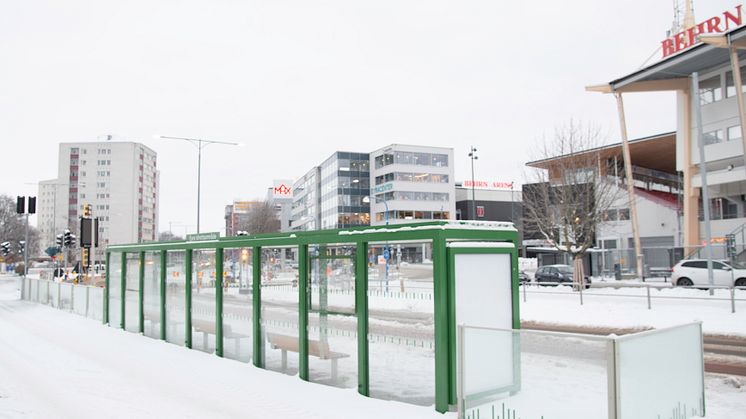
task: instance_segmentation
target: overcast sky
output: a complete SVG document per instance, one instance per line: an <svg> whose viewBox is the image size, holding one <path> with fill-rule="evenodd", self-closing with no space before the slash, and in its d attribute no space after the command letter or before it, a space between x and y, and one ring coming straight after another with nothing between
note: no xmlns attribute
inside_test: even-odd
<svg viewBox="0 0 746 419"><path fill-rule="evenodd" d="M468 146L478 147L477 178L522 182L525 162L532 158L532 145L571 118L598 123L612 142L618 141L619 131L614 97L583 91L586 85L606 82L637 70L657 49L673 19L672 0L576 1L416 0L276 0L254 1L214 0L7 0L0 2L0 139L2 146L0 193L36 195L37 188L29 183L56 177L58 142L94 141L112 133L119 140L141 141L159 153L161 231L174 222L176 234L195 229L196 149L187 143L153 140L153 134L196 137L245 143L245 147L209 146L203 155L202 231L224 230L223 207L235 198L263 198L273 178L298 178L336 150L368 152L393 142L454 147L456 180L469 176ZM632 138L674 130L674 94L647 94L626 95L628 126ZM733 8L736 0L695 1L697 21Z"/></svg>

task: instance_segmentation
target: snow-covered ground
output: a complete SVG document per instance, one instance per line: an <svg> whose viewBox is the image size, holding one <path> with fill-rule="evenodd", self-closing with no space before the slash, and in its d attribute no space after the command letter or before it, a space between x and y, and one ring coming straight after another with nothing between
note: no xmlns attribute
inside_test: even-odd
<svg viewBox="0 0 746 419"><path fill-rule="evenodd" d="M455 414L440 415L431 407L422 407L359 396L354 389L341 389L304 382L298 378L256 368L251 365L218 357L104 326L99 322L30 302L18 300L15 279L0 276L0 418L86 418L90 417L127 418L227 418L231 417L252 418L455 418Z"/></svg>
<svg viewBox="0 0 746 419"><path fill-rule="evenodd" d="M455 418L455 414L440 415L431 408L366 398L358 395L354 388L344 389L302 382L298 377L258 369L248 364L181 347L101 325L100 321L91 320L38 304L18 300L15 280L0 276L0 418L70 417L81 418L105 415L115 417L176 417L371 418L386 415L392 418ZM592 290L587 293L584 307L578 304L578 295L567 287L537 289L543 293L529 293L527 303L521 303L522 318L568 324L622 326L660 326L683 323L699 318L713 330L743 334L745 307L737 306L741 311L731 316L728 302L719 300L654 299L652 312L647 310L645 299L626 296L631 290ZM746 410L746 378L707 374L706 379L707 418L736 418ZM546 377L548 367L568 369L568 365L549 360L544 368L540 362L542 355L527 354L524 359L523 394L536 393L561 399L567 390L575 404L588 400L589 392L576 400L573 386L554 382L563 374ZM387 309L426 312L432 307L432 301L417 299L399 299L377 296L376 302ZM695 290L664 290L682 297L700 297L708 293ZM372 382L381 374L392 372L390 365L371 368ZM343 294L329 296L344 306L349 297ZM378 351L372 349L371 364L375 364ZM337 346L343 349L346 341L354 345L349 336ZM340 363L340 375L345 377L347 368ZM599 376L597 388L603 387L605 377ZM276 300L285 301L278 289ZM405 378L401 386L412 386ZM401 357L408 363L415 357ZM352 376L355 362L350 362Z"/></svg>
<svg viewBox="0 0 746 419"><path fill-rule="evenodd" d="M731 314L730 290L724 289L715 290L713 297L706 290L673 288L651 289L651 309L647 309L647 291L643 288L592 288L583 292L583 305L580 305L580 295L569 286L553 287L530 286L527 290L524 303L524 289L520 291L520 304L521 320L570 325L631 328L643 328L648 327L659 328L677 325L694 321L702 321L704 333L746 336L746 290L736 290L736 312Z"/></svg>

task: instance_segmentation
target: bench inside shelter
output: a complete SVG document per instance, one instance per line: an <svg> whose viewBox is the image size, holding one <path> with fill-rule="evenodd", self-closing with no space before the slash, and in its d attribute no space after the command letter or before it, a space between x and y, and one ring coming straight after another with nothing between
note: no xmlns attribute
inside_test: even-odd
<svg viewBox="0 0 746 419"><path fill-rule="evenodd" d="M334 352L330 350L328 342L324 341L308 339L308 352L310 356L316 357L322 360L331 360L331 379L336 382L338 374L338 367L337 363L338 359L349 357L349 354ZM266 334L271 349L281 349L281 364L283 372L287 370L287 351L299 353L299 338L295 336L291 336L271 333Z"/></svg>

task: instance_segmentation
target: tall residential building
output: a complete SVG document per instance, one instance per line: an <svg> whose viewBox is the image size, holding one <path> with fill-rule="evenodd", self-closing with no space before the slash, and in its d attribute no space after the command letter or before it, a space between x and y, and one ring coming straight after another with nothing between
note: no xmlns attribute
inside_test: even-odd
<svg viewBox="0 0 746 419"><path fill-rule="evenodd" d="M455 218L455 186L452 148L447 148L393 144L370 153L371 179L372 186L371 195L371 221L373 225L406 223L415 220L438 220Z"/></svg>
<svg viewBox="0 0 746 419"><path fill-rule="evenodd" d="M142 242L156 240L158 229L158 203L159 173L156 167L157 154L141 143L104 141L100 142L63 143L59 145L58 179L40 182L39 194L44 202L39 207L38 224L43 242L42 249L53 245L55 236L67 227L77 233L79 220L85 204L91 204L93 217L99 217L99 246L104 247L110 244Z"/></svg>

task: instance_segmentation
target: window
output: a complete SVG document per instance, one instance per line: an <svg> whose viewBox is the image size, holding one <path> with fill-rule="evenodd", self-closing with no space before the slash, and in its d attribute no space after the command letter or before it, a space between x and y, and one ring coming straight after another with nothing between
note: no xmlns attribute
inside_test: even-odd
<svg viewBox="0 0 746 419"><path fill-rule="evenodd" d="M722 99L722 92L721 79L720 75L719 75L700 81L700 101L701 105L705 105L713 103Z"/></svg>
<svg viewBox="0 0 746 419"><path fill-rule="evenodd" d="M618 212L618 220L621 221L626 221L630 219L630 214L629 209L619 209Z"/></svg>
<svg viewBox="0 0 746 419"><path fill-rule="evenodd" d="M713 261L713 269L724 270L726 270L727 267L722 263L720 262Z"/></svg>
<svg viewBox="0 0 746 419"><path fill-rule="evenodd" d="M706 269L707 267L707 262L705 261L689 261L691 262L686 262L682 264L682 267L694 268L701 269Z"/></svg>
<svg viewBox="0 0 746 419"><path fill-rule="evenodd" d="M413 153L407 152L396 152L395 158L395 162L398 164L414 164L413 159Z"/></svg>
<svg viewBox="0 0 746 419"><path fill-rule="evenodd" d="M727 130L727 141L741 141L742 137L741 133L741 129L740 125L736 125L736 126L729 127Z"/></svg>
<svg viewBox="0 0 746 419"><path fill-rule="evenodd" d="M420 165L430 165L431 163L431 154L427 153L413 153L413 164Z"/></svg>
<svg viewBox="0 0 746 419"><path fill-rule="evenodd" d="M726 97L730 98L735 96L736 92L734 85L733 74L731 70L725 73L726 79ZM742 84L746 80L743 68L741 68L741 72ZM742 86L742 90L746 92L746 86Z"/></svg>
<svg viewBox="0 0 746 419"><path fill-rule="evenodd" d="M713 130L715 131L710 131L703 134L703 141L705 145L709 145L719 143L723 141L723 131L721 130Z"/></svg>
<svg viewBox="0 0 746 419"><path fill-rule="evenodd" d="M411 173L405 173L397 172L395 175L395 179L398 181L406 181L410 182L413 181L413 174Z"/></svg>
<svg viewBox="0 0 746 419"><path fill-rule="evenodd" d="M385 153L381 155L376 157L375 156L374 162L376 170L377 169L394 163L394 155L389 153Z"/></svg>
<svg viewBox="0 0 746 419"><path fill-rule="evenodd" d="M438 167L447 167L448 165L448 155L444 154L432 154L432 165Z"/></svg>
<svg viewBox="0 0 746 419"><path fill-rule="evenodd" d="M430 175L430 181L434 183L448 183L449 181L449 176L444 174L434 174Z"/></svg>
<svg viewBox="0 0 746 419"><path fill-rule="evenodd" d="M618 219L618 213L616 209L610 209L603 212L603 220L606 221L617 221Z"/></svg>

